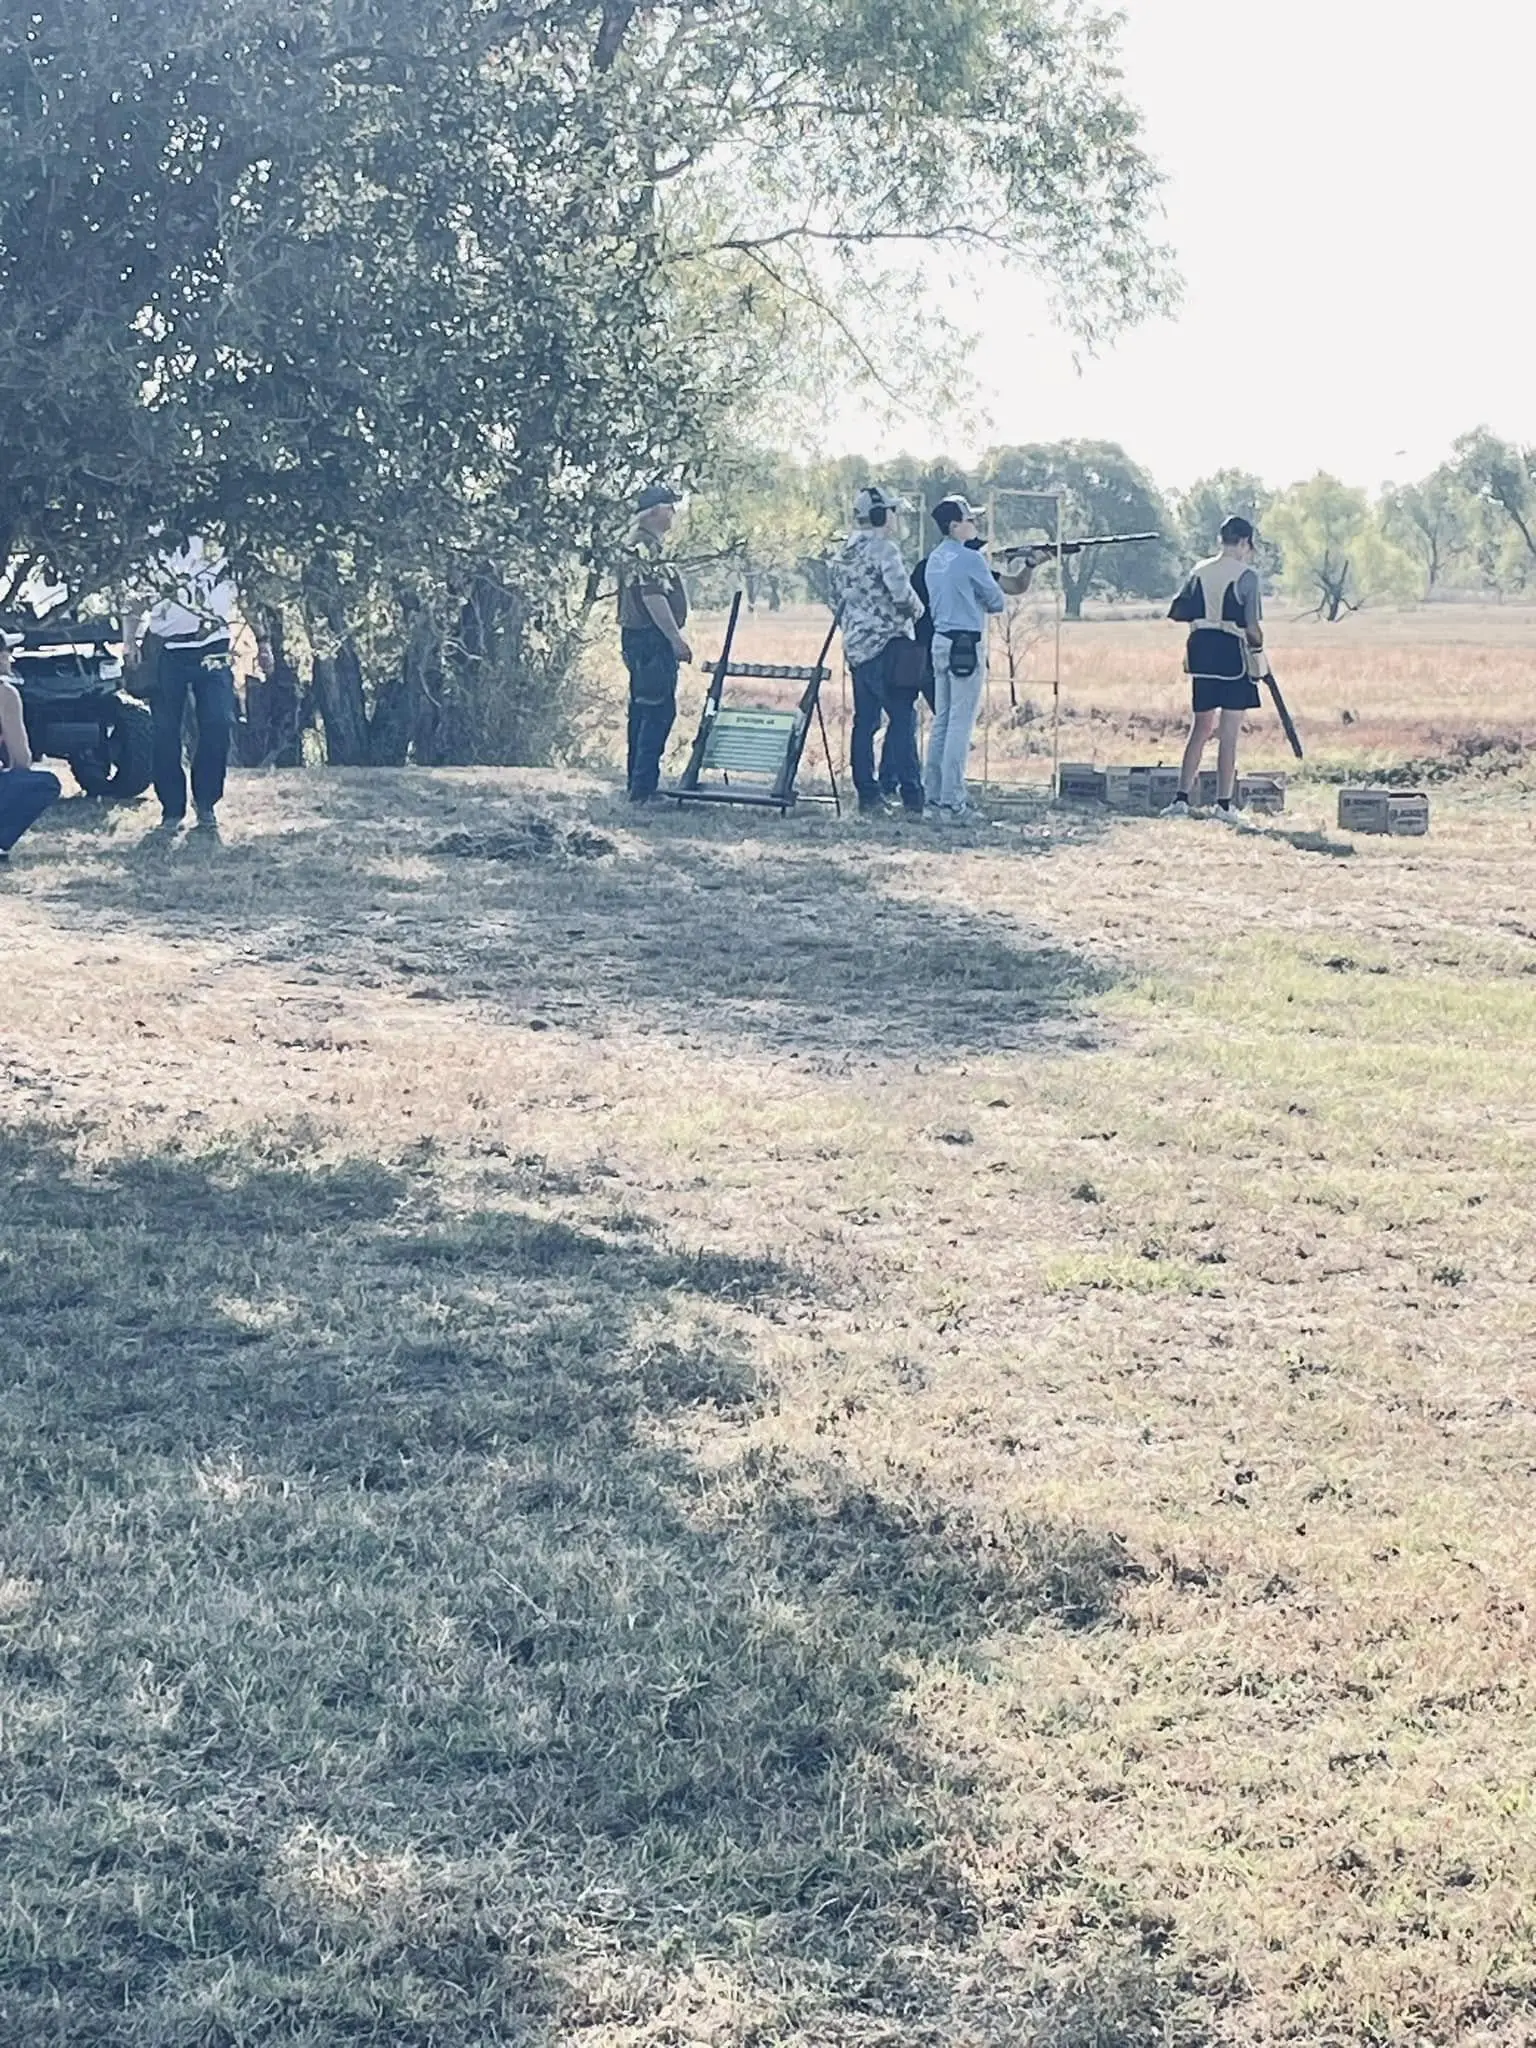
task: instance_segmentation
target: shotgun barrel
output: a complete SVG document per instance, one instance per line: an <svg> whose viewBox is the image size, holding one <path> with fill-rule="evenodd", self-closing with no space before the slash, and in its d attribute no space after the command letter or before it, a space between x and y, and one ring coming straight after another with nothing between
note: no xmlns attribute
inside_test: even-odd
<svg viewBox="0 0 1536 2048"><path fill-rule="evenodd" d="M1301 760L1305 758L1303 745L1274 673L1271 669L1264 678L1290 747L1296 759Z"/></svg>
<svg viewBox="0 0 1536 2048"><path fill-rule="evenodd" d="M1041 564L1059 556L1074 556L1099 547L1155 542L1164 538L1156 532L1083 537L1061 542L1059 546L1055 541L1045 540L994 549L1005 561L1032 556Z"/></svg>

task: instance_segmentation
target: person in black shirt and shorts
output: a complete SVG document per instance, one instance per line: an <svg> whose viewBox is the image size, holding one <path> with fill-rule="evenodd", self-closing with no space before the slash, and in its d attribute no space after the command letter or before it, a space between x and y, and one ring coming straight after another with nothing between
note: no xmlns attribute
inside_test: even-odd
<svg viewBox="0 0 1536 2048"><path fill-rule="evenodd" d="M1189 817L1205 749L1212 735L1219 731L1217 817L1229 821L1235 814L1238 746L1243 716L1262 704L1257 679L1264 671L1261 588L1256 565L1256 532L1250 520L1233 516L1220 527L1221 554L1196 566L1170 607L1169 617L1189 627L1185 669L1191 680L1193 721L1182 764L1179 793L1164 815Z"/></svg>

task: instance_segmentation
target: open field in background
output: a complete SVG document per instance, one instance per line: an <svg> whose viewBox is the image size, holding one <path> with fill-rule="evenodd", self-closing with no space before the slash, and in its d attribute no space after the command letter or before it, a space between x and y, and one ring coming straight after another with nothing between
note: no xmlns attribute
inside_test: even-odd
<svg viewBox="0 0 1536 2048"><path fill-rule="evenodd" d="M1332 626L1290 618L1272 601L1267 634L1276 670L1315 767L1335 774L1461 757L1536 742L1536 607L1459 604L1357 614ZM1188 686L1181 675L1182 635L1164 619L1096 617L1066 627L1063 636L1063 759L1178 761L1188 724ZM1054 659L1053 614L1026 607L1018 636L1020 718L1010 702L1006 651L995 633L992 644L991 729L983 737L992 773L1049 780L1050 684ZM776 614L763 610L745 620L740 646L744 659L810 663L825 637L826 612L799 607ZM1254 768L1291 765L1277 722L1268 711L1251 722L1244 756ZM723 639L724 617L706 613L691 630L696 657L717 654ZM691 738L707 679L695 672L685 683L678 744ZM839 670L827 706L836 747L847 699ZM610 704L623 695L616 664L601 671ZM600 755L611 708L590 725L594 752ZM761 687L740 683L741 702Z"/></svg>
<svg viewBox="0 0 1536 2048"><path fill-rule="evenodd" d="M893 827L629 812L582 778L466 773L235 777L223 846L152 844L146 814L60 806L6 876L0 1254L0 1832L0 2041L88 2048L528 2043L1156 2048L1525 2048L1536 2039L1536 1713L1529 1513L1535 1459L1536 797L1512 782L1442 789L1429 841L1337 843L1321 787L1270 832L1044 813L967 844Z"/></svg>

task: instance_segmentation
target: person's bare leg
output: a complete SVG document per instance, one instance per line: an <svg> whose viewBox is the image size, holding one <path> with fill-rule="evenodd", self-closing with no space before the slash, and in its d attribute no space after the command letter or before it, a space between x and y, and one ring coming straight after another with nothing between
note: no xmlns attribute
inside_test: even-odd
<svg viewBox="0 0 1536 2048"><path fill-rule="evenodd" d="M1194 715L1189 738L1182 761L1180 777L1180 794L1192 801L1197 788L1199 772L1206 746L1216 726L1218 713L1202 712Z"/></svg>
<svg viewBox="0 0 1536 2048"><path fill-rule="evenodd" d="M1237 756L1243 713L1237 710L1223 710L1220 714L1220 731L1218 757L1218 800L1229 803L1234 799L1237 777Z"/></svg>

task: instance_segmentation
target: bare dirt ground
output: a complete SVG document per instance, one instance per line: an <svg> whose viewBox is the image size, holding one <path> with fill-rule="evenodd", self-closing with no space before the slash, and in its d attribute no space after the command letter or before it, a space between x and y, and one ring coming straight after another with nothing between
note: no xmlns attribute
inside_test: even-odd
<svg viewBox="0 0 1536 2048"><path fill-rule="evenodd" d="M1018 810L988 835L625 809L583 778L473 773L237 777L223 845L152 840L144 814L61 805L0 883L5 953L0 1284L0 1741L8 1887L0 1912L0 2039L30 2044L1009 2043L1102 2048L1204 2043L1509 2048L1536 2040L1536 1853L1529 1506L1536 1442L1531 1146L1536 1133L1536 802L1519 780L1446 786L1427 842L1340 841L1322 786L1263 832Z"/></svg>

